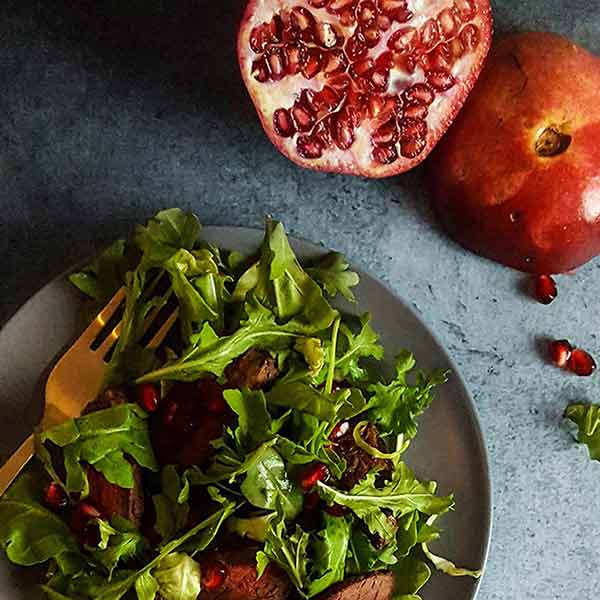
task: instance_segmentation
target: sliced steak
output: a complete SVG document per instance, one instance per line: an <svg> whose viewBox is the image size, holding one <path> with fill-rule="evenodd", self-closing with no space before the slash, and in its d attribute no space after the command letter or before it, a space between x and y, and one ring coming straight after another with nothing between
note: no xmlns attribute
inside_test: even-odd
<svg viewBox="0 0 600 600"><path fill-rule="evenodd" d="M327 590L315 598L315 600L391 600L394 591L395 583L393 573L388 571L380 571L374 573L350 579L332 586Z"/></svg>
<svg viewBox="0 0 600 600"><path fill-rule="evenodd" d="M227 380L228 386L239 389L245 387L252 389L259 389L263 388L277 377L279 373L274 359L266 352L254 349L251 349L231 363L225 370L225 375Z"/></svg>
<svg viewBox="0 0 600 600"><path fill-rule="evenodd" d="M100 511L103 517L109 519L116 515L126 518L139 528L141 524L144 511L144 497L142 479L142 471L139 465L132 463L134 482L134 487L130 489L122 488L107 481L103 475L91 466L87 466L87 474L90 492L86 500ZM99 397L88 405L82 413L87 414L131 402L126 393L122 388L107 388Z"/></svg>
<svg viewBox="0 0 600 600"><path fill-rule="evenodd" d="M211 442L223 435L225 425L232 422L234 416L223 397L223 388L213 378L206 378L195 382L174 384L164 400L160 403L159 410L152 415L150 427L152 442L158 460L162 465L173 464L184 466L202 465L211 457L214 452Z"/></svg>
<svg viewBox="0 0 600 600"><path fill-rule="evenodd" d="M86 500L98 509L104 517L109 519L116 515L126 518L140 529L144 512L144 499L142 479L142 471L138 464L132 463L134 479L134 487L130 489L122 488L107 481L104 476L89 465L87 471L90 492Z"/></svg>
<svg viewBox="0 0 600 600"><path fill-rule="evenodd" d="M126 393L125 390L119 387L109 387L101 393L99 397L86 406L82 414L87 414L131 402Z"/></svg>
<svg viewBox="0 0 600 600"><path fill-rule="evenodd" d="M282 570L275 566L269 565L260 579L257 579L256 562L256 552L261 548L256 545L241 542L234 547L210 551L203 554L199 561L202 569L208 571L217 565L223 569L225 576L221 585L215 589L211 590L204 588L198 597L198 600L286 600L290 595L292 588L290 580Z"/></svg>
<svg viewBox="0 0 600 600"><path fill-rule="evenodd" d="M388 461L374 457L355 444L353 433L356 425L358 421L356 419L351 422L347 433L338 438L334 447L335 451L346 460L347 467L340 481L340 486L348 490L360 481L373 469L378 469L382 471L389 470L390 464ZM367 444L380 450L385 452L385 447L377 429L375 425L369 423L362 429L362 438Z"/></svg>

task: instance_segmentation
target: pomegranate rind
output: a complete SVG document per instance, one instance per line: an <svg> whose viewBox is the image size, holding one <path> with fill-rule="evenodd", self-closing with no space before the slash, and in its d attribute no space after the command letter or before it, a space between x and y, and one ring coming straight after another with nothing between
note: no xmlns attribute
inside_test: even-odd
<svg viewBox="0 0 600 600"><path fill-rule="evenodd" d="M324 8L311 7L305 0L249 0L238 35L237 51L241 74L255 107L264 130L270 140L281 153L298 165L313 170L348 174L374 178L389 177L412 169L426 158L457 116L482 70L492 39L492 16L489 0L473 0L475 16L467 22L475 25L479 32L479 40L475 49L456 61L450 70L455 83L446 91L438 91L426 119L428 127L426 140L415 149L416 157L402 156L400 139L396 145L398 157L389 164L381 164L374 159L375 146L372 136L383 122L367 118L354 130L354 139L348 148L349 137L343 137L344 144L331 144L316 158L303 157L298 151L298 135L283 137L274 129L273 118L275 111L282 108L290 110L303 89L321 90L328 82L321 71L313 79L307 79L300 73L286 76L276 81L258 81L253 74L253 66L260 55L252 50L249 39L254 28L270 21L278 11L299 6L308 8L316 17L333 24L348 39L355 30L356 25L345 26ZM402 91L425 80L425 72L419 67L413 75L399 72L397 78L389 84L399 96ZM418 16L416 23L421 25L454 3L449 0L433 0L428 2L424 14ZM385 32L376 48L369 51L368 57L375 59L385 51L387 42L394 32L413 23L398 24L394 22L389 31ZM406 152L411 152L408 144ZM403 78L404 84L398 83Z"/></svg>
<svg viewBox="0 0 600 600"><path fill-rule="evenodd" d="M473 252L524 272L550 274L571 271L600 253L600 106L597 95L600 84L600 59L561 36L549 33L528 32L505 37L495 44L477 85L459 116L429 160L432 198L439 219L453 238ZM554 156L545 156L537 145L542 133L553 126L569 136L569 147Z"/></svg>

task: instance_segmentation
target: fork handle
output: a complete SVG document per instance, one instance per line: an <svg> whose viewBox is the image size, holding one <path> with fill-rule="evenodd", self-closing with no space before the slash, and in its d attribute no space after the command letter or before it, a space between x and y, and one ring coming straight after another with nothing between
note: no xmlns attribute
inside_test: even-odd
<svg viewBox="0 0 600 600"><path fill-rule="evenodd" d="M35 451L34 438L33 433L25 440L0 469L0 497L4 494L11 484L33 456Z"/></svg>

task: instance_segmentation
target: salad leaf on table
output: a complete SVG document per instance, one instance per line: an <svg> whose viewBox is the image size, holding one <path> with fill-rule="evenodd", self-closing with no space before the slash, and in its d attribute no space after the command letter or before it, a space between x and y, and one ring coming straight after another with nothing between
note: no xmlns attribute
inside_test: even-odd
<svg viewBox="0 0 600 600"><path fill-rule="evenodd" d="M565 411L565 417L577 425L578 429L578 441L587 446L591 460L600 460L600 405L590 404L570 404Z"/></svg>

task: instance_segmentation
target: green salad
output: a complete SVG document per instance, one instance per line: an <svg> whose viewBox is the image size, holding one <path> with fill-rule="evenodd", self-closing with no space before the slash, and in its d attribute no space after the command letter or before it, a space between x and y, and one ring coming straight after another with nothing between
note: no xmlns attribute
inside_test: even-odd
<svg viewBox="0 0 600 600"><path fill-rule="evenodd" d="M250 257L202 242L198 218L178 209L168 209L137 228L133 242L118 241L70 280L99 308L124 284L126 291L120 336L109 359L104 392L78 418L36 434L36 461L0 501L0 539L9 561L22 566L44 565L47 571L40 585L51 600L136 598L140 600L343 598L414 600L435 567L450 575L480 576L432 553L427 545L441 535L435 519L454 508L453 497L436 494L436 482L419 480L403 459L417 431L418 417L430 406L435 387L445 381L447 373L416 370L414 357L407 351L395 356L392 376L384 366L384 352L367 314L343 312L334 306L357 304L352 289L360 282L341 254L331 253L310 264L299 264L281 224L268 219L263 242ZM164 316L177 309L179 319L160 348L148 350L148 315L155 310Z"/></svg>

